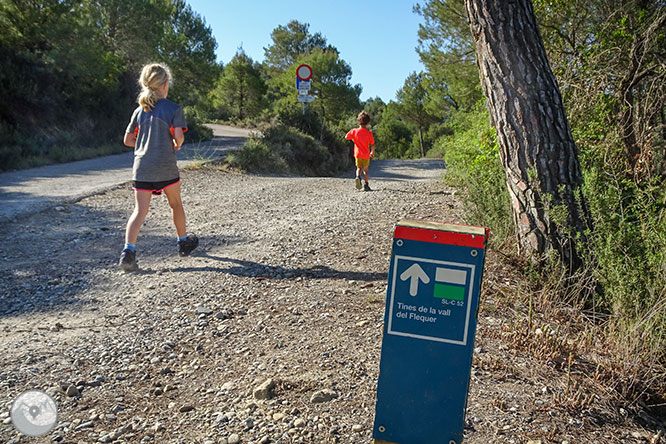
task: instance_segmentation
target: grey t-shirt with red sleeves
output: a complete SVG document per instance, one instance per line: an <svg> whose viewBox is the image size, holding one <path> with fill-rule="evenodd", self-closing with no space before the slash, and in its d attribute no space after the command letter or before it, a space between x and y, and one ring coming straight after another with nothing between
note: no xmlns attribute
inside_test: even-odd
<svg viewBox="0 0 666 444"><path fill-rule="evenodd" d="M179 178L176 155L173 144L173 128L180 127L186 132L187 126L182 107L175 103L166 99L159 99L151 112L145 112L140 105L134 112L125 132L135 134L137 138L134 153L134 160L132 180L146 182L161 182Z"/></svg>

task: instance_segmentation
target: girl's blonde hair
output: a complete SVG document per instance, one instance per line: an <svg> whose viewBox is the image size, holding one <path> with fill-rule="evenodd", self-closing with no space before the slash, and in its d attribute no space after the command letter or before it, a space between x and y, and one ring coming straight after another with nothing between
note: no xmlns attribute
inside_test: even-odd
<svg viewBox="0 0 666 444"><path fill-rule="evenodd" d="M158 89L162 87L165 83L172 81L171 73L168 67L162 64L147 64L142 69L139 81L142 90L138 97L138 102L145 112L150 112L154 108L155 104L159 99L163 98Z"/></svg>

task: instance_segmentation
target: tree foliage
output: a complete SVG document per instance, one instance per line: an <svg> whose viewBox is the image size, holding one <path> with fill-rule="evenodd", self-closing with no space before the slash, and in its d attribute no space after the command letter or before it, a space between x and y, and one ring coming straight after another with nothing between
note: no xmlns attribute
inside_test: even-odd
<svg viewBox="0 0 666 444"><path fill-rule="evenodd" d="M327 124L336 125L350 113L357 111L360 107L359 97L361 92L360 85L351 85L352 67L340 57L339 51L328 43L320 33L310 34L308 25L293 20L286 26L278 26L272 33L273 44L266 48L265 72L268 76L268 91L269 101L273 103L274 112L278 114L290 114L294 109L303 106L297 101L296 86L296 70L299 65L306 64L312 68L313 74L310 93L316 95L316 100L308 106Z"/></svg>
<svg viewBox="0 0 666 444"><path fill-rule="evenodd" d="M429 76L438 87L433 89L432 93L437 96L436 101L443 105L447 102L455 108L460 108L468 111L473 109L478 101L483 97L478 78L478 71L476 65L473 40L470 33L463 0L431 0L426 2L416 4L413 10L424 18L424 23L419 25L417 50Z"/></svg>
<svg viewBox="0 0 666 444"><path fill-rule="evenodd" d="M219 73L219 67L216 62L215 50L218 45L211 33L211 29L205 23L198 13L194 12L185 0L169 0L165 2L168 17L163 26L164 32L157 47L157 59L162 60L171 66L177 80L173 86L173 96L183 106L196 106L199 102L210 90Z"/></svg>
<svg viewBox="0 0 666 444"><path fill-rule="evenodd" d="M421 156L424 157L426 153L424 142L424 133L430 124L436 122L438 119L429 112L431 99L430 94L431 89L427 89L424 72L418 73L414 72L408 76L402 88L397 92L397 96L399 103L399 108L401 116L415 127L417 131Z"/></svg>
<svg viewBox="0 0 666 444"><path fill-rule="evenodd" d="M312 83L317 99L311 105L319 111L323 119L336 123L343 119L346 113L359 108L359 98L361 91L360 85L351 85L352 70L350 65L340 58L337 51L315 49L312 53L301 58L298 63L305 63L312 67L313 71ZM295 70L292 78L295 78Z"/></svg>
<svg viewBox="0 0 666 444"><path fill-rule="evenodd" d="M54 160L64 160L80 155L77 147L110 144L120 146L122 131L131 112L138 90L137 80L140 67L146 62L161 61L169 64L176 80L169 96L186 107L196 107L211 86L219 71L214 52L216 45L210 29L184 0L47 0L36 2L25 0L8 0L0 3L0 24L4 27L0 37L0 103L0 129L6 134L0 147L0 161L5 169L30 165L31 159L38 157Z"/></svg>
<svg viewBox="0 0 666 444"><path fill-rule="evenodd" d="M273 43L264 49L265 55L265 64L280 71L284 71L297 62L297 59L303 55L310 54L316 49L337 52L337 49L328 44L325 38L318 32L312 35L309 31L309 24L305 23L301 23L296 20L292 20L285 26L280 25L271 32L271 38Z"/></svg>
<svg viewBox="0 0 666 444"><path fill-rule="evenodd" d="M261 74L261 70L255 65L253 60L240 48L231 61L225 66L223 74L219 80L212 94L212 101L217 113L223 117L232 117L241 120L248 117L256 117L265 107L265 95L267 88Z"/></svg>
<svg viewBox="0 0 666 444"><path fill-rule="evenodd" d="M379 158L408 158L417 157L419 152L412 152L411 147L411 142L414 136L413 130L400 116L399 105L395 102L390 102L382 111L379 119L375 119L372 124L372 129L375 136L376 146L376 151Z"/></svg>
<svg viewBox="0 0 666 444"><path fill-rule="evenodd" d="M638 182L647 181L655 175L666 177L666 157L657 149L666 137L666 31L666 4L656 1L631 1L619 3L609 0L547 1L535 1L535 7L541 21L547 49L565 93L572 119L590 125L584 133L593 137L584 141L594 146L611 138L621 141L623 149L614 151L612 161L625 170L627 175Z"/></svg>
<svg viewBox="0 0 666 444"><path fill-rule="evenodd" d="M629 338L642 338L630 344L637 353L649 351L651 358L665 362L666 326L666 277L662 252L666 249L666 126L666 4L657 0L532 0L549 62L557 81L581 163L584 191L588 202L593 228L584 234L588 240L586 249L580 252L589 264L581 281L589 289L595 285L604 291L582 294L587 304L612 313L610 328ZM498 193L497 184L504 182L505 173L497 156L491 156L490 148L499 149L497 142L489 143L490 128L488 120L474 103L480 96L477 68L470 49L471 37L463 11L463 0L426 0L414 8L426 20L419 31L420 43L418 49L428 75L443 83L459 111L443 118L454 134L441 136L433 145L444 153L450 173L470 203L469 223L490 223L492 232L497 227L505 227L510 204L505 193ZM489 202L488 196L499 197Z"/></svg>

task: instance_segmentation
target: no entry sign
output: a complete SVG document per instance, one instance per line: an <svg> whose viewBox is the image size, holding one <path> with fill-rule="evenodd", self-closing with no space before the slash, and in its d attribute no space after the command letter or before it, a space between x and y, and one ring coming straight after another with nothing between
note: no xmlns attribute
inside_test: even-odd
<svg viewBox="0 0 666 444"><path fill-rule="evenodd" d="M312 68L308 65L306 64L302 64L297 68L296 73L296 75L298 79L302 81L306 81L310 80L313 74Z"/></svg>
<svg viewBox="0 0 666 444"><path fill-rule="evenodd" d="M488 232L486 228L413 220L402 220L396 225L388 281L375 421L373 432L375 443L408 444L458 444L462 442L464 417L470 375L478 306Z"/></svg>

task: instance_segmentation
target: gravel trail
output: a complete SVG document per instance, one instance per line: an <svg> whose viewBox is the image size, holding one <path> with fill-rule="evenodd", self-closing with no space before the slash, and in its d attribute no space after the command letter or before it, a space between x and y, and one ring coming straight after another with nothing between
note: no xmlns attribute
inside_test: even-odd
<svg viewBox="0 0 666 444"><path fill-rule="evenodd" d="M439 160L373 162L373 192L358 192L349 178L270 177L229 173L210 169L183 170L183 193L189 229L201 236L200 248L190 257L178 258L168 206L164 198L155 198L137 243L140 271L127 275L116 269L125 223L134 202L127 186L48 209L6 225L13 247L0 255L0 353L4 361L0 369L0 398L8 408L13 398L30 387L48 390L59 404L60 422L54 433L36 441L91 442L113 438L113 442L235 442L356 442L371 431L386 280L393 224L404 216L458 221L457 205L451 191L438 183L444 168ZM259 400L253 394L256 387L271 378L272 400ZM10 423L0 427L0 437L9 440L18 435ZM315 394L326 397L326 392L336 397L324 403L310 401Z"/></svg>
<svg viewBox="0 0 666 444"><path fill-rule="evenodd" d="M190 230L200 235L201 245L191 257L178 257L169 208L164 197L155 198L137 243L140 272L125 274L116 269L126 221L134 206L129 184L5 223L5 241L0 258L0 443L189 443L212 444L259 443L371 443L387 275L393 226L403 217L461 223L461 205L454 192L439 181L444 167L441 161L425 160L374 161L371 168L373 192L355 191L351 171L346 178L314 178L247 175L207 168L183 170L183 197ZM486 272L490 295L483 296L470 394L465 443L533 443L644 442L618 428L592 422L588 413L567 414L552 399L566 384L566 375L547 366L536 366L502 346L503 308L494 305L493 292L516 284L491 261ZM42 438L24 438L11 425L8 414L13 398L31 387L51 393L59 407L59 423L54 431Z"/></svg>

